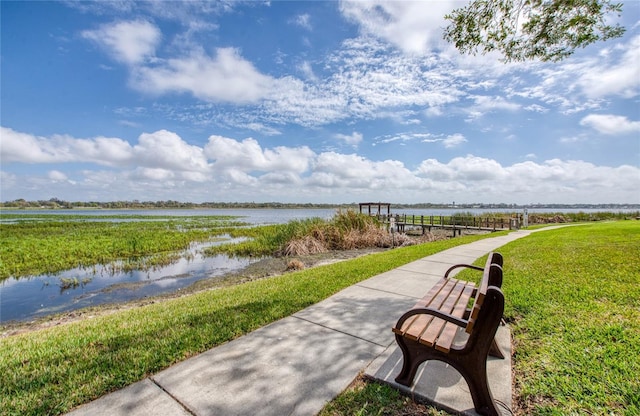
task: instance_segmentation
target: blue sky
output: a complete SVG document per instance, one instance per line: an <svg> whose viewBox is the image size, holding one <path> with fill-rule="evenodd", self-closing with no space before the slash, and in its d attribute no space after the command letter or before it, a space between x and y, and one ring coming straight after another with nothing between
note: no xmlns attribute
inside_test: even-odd
<svg viewBox="0 0 640 416"><path fill-rule="evenodd" d="M463 56L442 40L443 16L464 1L410 1L133 2L125 0L105 2L1 1L1 63L0 199L93 201L140 200L295 202L342 203L370 201L488 203L640 203L640 1L626 1L619 22L628 29L624 37L589 46L561 63L502 63L498 55Z"/></svg>

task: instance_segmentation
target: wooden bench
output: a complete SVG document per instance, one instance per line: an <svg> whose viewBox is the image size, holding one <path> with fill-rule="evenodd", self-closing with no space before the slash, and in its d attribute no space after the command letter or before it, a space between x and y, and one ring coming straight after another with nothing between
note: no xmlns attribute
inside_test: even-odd
<svg viewBox="0 0 640 416"><path fill-rule="evenodd" d="M486 371L486 363L488 355L504 358L495 341L495 335L500 324L504 309L504 297L501 290L503 257L498 253L490 253L484 268L463 264L456 265L447 270L444 277L410 310L402 315L393 330L397 342L403 353L403 368L395 380L402 385L411 386L419 365L428 360L437 360L445 362L458 370L469 386L475 408L478 413L488 415L500 415L490 391ZM449 274L454 270L461 267L483 270L483 277L478 287L473 283L450 278ZM463 336L460 328L464 328L468 336ZM472 300L474 304L469 308Z"/></svg>

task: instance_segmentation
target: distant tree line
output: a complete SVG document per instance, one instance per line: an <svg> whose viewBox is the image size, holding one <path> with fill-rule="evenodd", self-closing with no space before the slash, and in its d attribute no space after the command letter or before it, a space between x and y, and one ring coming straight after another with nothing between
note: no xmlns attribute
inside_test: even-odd
<svg viewBox="0 0 640 416"><path fill-rule="evenodd" d="M163 201L115 201L105 202L91 201L87 202L79 201L72 202L61 200L57 198L46 200L28 201L24 199L17 199L12 201L0 202L0 208L23 209L200 209L204 208L227 209L253 208L286 209L298 208L299 209L327 208L357 209L358 203L345 203L341 204L261 202L206 202L198 203L169 200ZM447 208L464 209L511 209L518 210L526 208L534 209L538 208L551 209L614 209L640 209L640 204L529 204L525 205L501 203L471 203L467 204L427 203L404 204L398 203L392 203L392 209L443 209Z"/></svg>

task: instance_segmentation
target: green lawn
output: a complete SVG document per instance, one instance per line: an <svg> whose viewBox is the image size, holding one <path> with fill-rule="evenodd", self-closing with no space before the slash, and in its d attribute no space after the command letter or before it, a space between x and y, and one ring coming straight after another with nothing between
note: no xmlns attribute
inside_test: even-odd
<svg viewBox="0 0 640 416"><path fill-rule="evenodd" d="M513 365L515 382L514 413L520 415L640 415L640 221L619 221L606 223L595 223L537 232L499 248L505 259L503 288L506 300L505 317L511 326L513 338ZM345 392L325 409L323 415L405 415L398 407L395 393L388 387L371 383ZM477 273L464 272L457 276L466 279L477 279ZM483 265L484 258L476 263ZM384 403L396 403L388 407Z"/></svg>
<svg viewBox="0 0 640 416"><path fill-rule="evenodd" d="M126 386L175 363L298 311L364 279L453 246L492 236L492 235L464 237L392 250L351 260L222 289L208 291L39 331L0 339L0 413L10 415L27 415L60 414L109 392Z"/></svg>
<svg viewBox="0 0 640 416"><path fill-rule="evenodd" d="M640 414L640 221L605 222L538 232L500 248L505 257L505 278L503 286L507 302L505 315L511 326L514 340L515 411L519 414L547 415L586 414ZM130 384L181 360L295 312L363 279L455 245L470 242L483 237L464 237L424 245L393 250L348 261L228 288L206 292L36 332L0 339L0 408L4 415L59 414L108 392ZM362 393L363 397L336 399L346 404L346 410L335 410L328 414L403 414L396 406L407 402L375 386L366 386L358 391L344 393L352 396ZM390 413L376 399L394 403Z"/></svg>
<svg viewBox="0 0 640 416"><path fill-rule="evenodd" d="M501 250L506 260L504 290L507 303L505 315L511 324L514 340L514 370L518 404L526 414L640 414L640 221L622 221L611 223L600 223L540 232L507 245Z"/></svg>

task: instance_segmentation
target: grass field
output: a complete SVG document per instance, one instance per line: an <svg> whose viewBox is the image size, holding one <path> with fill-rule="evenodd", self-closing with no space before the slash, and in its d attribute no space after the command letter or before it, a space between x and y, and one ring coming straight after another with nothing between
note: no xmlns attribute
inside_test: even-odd
<svg viewBox="0 0 640 416"><path fill-rule="evenodd" d="M640 415L640 245L640 221L620 221L607 223L595 223L535 233L500 248L505 257L505 280L503 286L507 302L505 316L511 326L514 339L515 413L539 415L594 414ZM0 407L2 414L13 415L61 414L80 404L132 383L184 359L293 313L363 279L455 245L471 242L487 236L472 236L397 249L352 260L214 291L210 291L30 333L0 338ZM367 384L344 394L334 402L341 405L327 410L327 415L380 414L400 415L410 404L388 388Z"/></svg>
<svg viewBox="0 0 640 416"><path fill-rule="evenodd" d="M623 221L619 222L593 224L537 233L508 245L502 251L508 262L505 272L504 290L507 303L505 315L511 324L514 340L514 369L518 406L526 414L640 414L640 221Z"/></svg>
<svg viewBox="0 0 640 416"><path fill-rule="evenodd" d="M534 233L526 238L517 240L499 249L505 257L504 280L503 287L506 300L505 316L512 329L514 354L512 358L515 389L513 413L520 415L640 415L640 221L619 221L606 223L595 223ZM343 393L326 408L323 415L402 415L406 406L391 388L367 382ZM468 279L476 279L478 275L468 273L457 276ZM434 409L422 409L424 413L437 414Z"/></svg>
<svg viewBox="0 0 640 416"><path fill-rule="evenodd" d="M0 338L0 408L3 415L52 415L64 413L78 405L130 384L180 361L296 312L364 279L441 250L491 236L470 236L396 249L351 260L221 289L209 291L29 333Z"/></svg>

